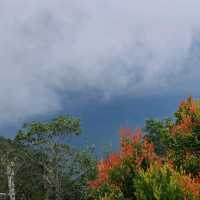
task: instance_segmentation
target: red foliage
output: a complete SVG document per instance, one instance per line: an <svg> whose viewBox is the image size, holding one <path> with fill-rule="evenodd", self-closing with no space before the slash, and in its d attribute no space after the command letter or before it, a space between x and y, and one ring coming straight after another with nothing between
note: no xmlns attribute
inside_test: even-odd
<svg viewBox="0 0 200 200"><path fill-rule="evenodd" d="M135 133L132 133L130 129L121 129L120 132L120 143L121 147L119 153L111 153L108 157L107 159L99 161L98 166L97 164L98 172L98 176L96 180L92 181L89 183L90 187L95 188L97 188L107 181L108 181L109 177L109 171L113 169L121 166L125 160L129 159L136 167L136 169L140 169L139 168L144 159L145 160L150 163L151 162L156 161L154 160L161 161L158 157L154 152L154 145L148 142L147 138L143 140L142 133L141 129L137 129Z"/></svg>
<svg viewBox="0 0 200 200"><path fill-rule="evenodd" d="M183 175L179 177L179 180L183 190L185 196L185 200L191 199L189 197L191 193L193 195L194 199L199 199L200 193L200 191L199 178L194 179L187 175Z"/></svg>
<svg viewBox="0 0 200 200"><path fill-rule="evenodd" d="M193 123L192 121L192 117L189 115L187 115L183 117L179 123L172 128L172 134L175 135L179 133L183 134L187 134L191 132Z"/></svg>
<svg viewBox="0 0 200 200"><path fill-rule="evenodd" d="M116 167L120 166L122 161L120 155L116 153L111 153L108 157L107 159L99 161L98 166L97 164L98 174L98 178L96 180L89 182L90 187L93 188L97 188L103 183L107 181L108 181L109 175L109 170L110 170Z"/></svg>
<svg viewBox="0 0 200 200"><path fill-rule="evenodd" d="M172 127L171 131L172 135L183 134L181 135L188 134L192 131L192 127L199 123L194 119L194 115L197 113L198 109L198 105L197 102L192 99L192 97L190 97L185 101L181 101L180 105L177 112L178 114L178 120L176 124Z"/></svg>
<svg viewBox="0 0 200 200"><path fill-rule="evenodd" d="M99 161L97 166L98 172L97 179L88 183L91 188L98 188L104 183L113 184L113 182L109 180L110 172L111 170L120 168L127 162L134 166L135 173L139 173L144 170L143 165L144 162L146 166L145 170L150 170L155 163L160 170L164 166L163 163L167 164L167 166L173 174L177 177L185 196L185 200L188 200L191 194L195 199L199 199L200 193L200 171L198 176L193 175L193 176L180 172L176 171L177 169L172 160L170 160L168 155L174 150L169 148L166 157L160 157L155 154L154 149L154 145L148 141L144 136L143 138L141 129L137 129L135 133L132 133L131 129L120 129L120 149L118 153L112 153L104 160ZM190 96L187 101L182 101L176 114L177 122L172 126L170 126L170 132L174 140L178 134L184 135L191 134L194 126L199 125L200 121L196 120L195 115L199 112L198 108L198 104ZM185 159L189 158L193 155L193 150L187 150L183 146L183 151L185 155ZM128 173L128 176L132 171L128 169L127 171L123 171L123 173ZM120 186L117 182L114 186Z"/></svg>

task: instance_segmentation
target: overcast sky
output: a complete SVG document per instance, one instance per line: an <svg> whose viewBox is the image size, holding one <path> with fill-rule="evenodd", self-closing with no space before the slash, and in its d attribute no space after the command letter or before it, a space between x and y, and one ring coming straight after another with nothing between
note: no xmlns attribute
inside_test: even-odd
<svg viewBox="0 0 200 200"><path fill-rule="evenodd" d="M199 36L200 28L200 0L174 0L170 2L166 0L139 1L133 0L17 0L0 0L0 7L0 116L0 128L6 124L11 125L39 116L48 116L65 110L73 113L73 108L83 105L88 106L90 102L95 102L99 105L110 105L117 99L133 99L138 98L143 99L151 97L168 96L191 94L195 96L199 94L200 76L200 40Z"/></svg>

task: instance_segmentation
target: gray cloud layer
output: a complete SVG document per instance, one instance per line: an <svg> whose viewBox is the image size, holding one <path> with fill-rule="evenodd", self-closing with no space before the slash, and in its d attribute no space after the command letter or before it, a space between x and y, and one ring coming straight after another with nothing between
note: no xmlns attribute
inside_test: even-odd
<svg viewBox="0 0 200 200"><path fill-rule="evenodd" d="M61 109L60 101L63 96L58 93L72 94L78 94L88 90L94 91L104 99L111 98L116 95L144 95L152 93L173 93L177 91L190 90L195 93L199 92L197 86L199 69L197 40L200 29L199 21L200 17L200 0L175 0L171 2L164 0L145 1L127 0L42 0L0 0L0 7L0 111L0 118L1 124L8 120L16 120Z"/></svg>

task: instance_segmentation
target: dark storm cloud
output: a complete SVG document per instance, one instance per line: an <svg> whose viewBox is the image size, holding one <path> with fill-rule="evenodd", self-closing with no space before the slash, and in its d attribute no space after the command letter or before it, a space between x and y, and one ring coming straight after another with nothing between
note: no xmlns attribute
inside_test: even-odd
<svg viewBox="0 0 200 200"><path fill-rule="evenodd" d="M199 62L195 60L199 56L198 49L194 55L191 53L200 29L199 21L200 15L200 2L196 0L175 0L171 2L162 0L146 1L126 0L128 1L115 0L23 0L0 0L0 94L0 116L1 122L23 119L27 117L56 111L61 109L61 104L62 94L83 94L87 90L87 94L99 96L106 100L115 96L126 95L133 96L163 93L171 93L190 90L196 93L200 90L196 86L199 82Z"/></svg>

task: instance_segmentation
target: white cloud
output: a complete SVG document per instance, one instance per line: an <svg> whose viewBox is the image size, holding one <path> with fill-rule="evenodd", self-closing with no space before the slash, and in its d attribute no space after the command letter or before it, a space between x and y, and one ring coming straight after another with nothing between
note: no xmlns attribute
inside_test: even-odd
<svg viewBox="0 0 200 200"><path fill-rule="evenodd" d="M162 93L180 91L185 89L199 92L197 88L192 88L198 80L197 74L200 72L198 62L192 65L189 59L195 59L198 55L191 56L194 38L198 35L200 28L199 22L200 14L200 0L175 0L171 2L164 0L145 1L127 0L54 0L20 0L16 1L8 0L0 0L0 114L1 124L6 121L23 119L27 117L55 111L61 108L60 100L62 96L56 91L67 93L82 93L86 90L93 90L104 98L120 95L142 95L152 93ZM186 80L191 81L187 86Z"/></svg>

